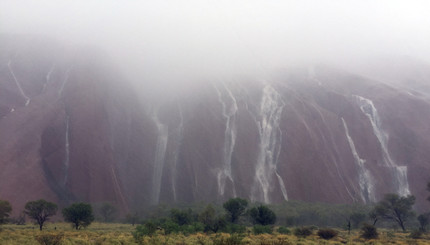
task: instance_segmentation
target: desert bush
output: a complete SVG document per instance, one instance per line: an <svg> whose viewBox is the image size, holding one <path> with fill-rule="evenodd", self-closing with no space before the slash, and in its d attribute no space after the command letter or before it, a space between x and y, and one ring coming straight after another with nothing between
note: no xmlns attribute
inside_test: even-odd
<svg viewBox="0 0 430 245"><path fill-rule="evenodd" d="M246 226L237 224L229 223L231 224L227 224L224 228L220 229L221 231L226 233L233 234L237 233L238 234L245 233L246 231Z"/></svg>
<svg viewBox="0 0 430 245"><path fill-rule="evenodd" d="M360 236L365 239L377 239L379 235L375 226L368 224L364 224L362 228L361 229L361 234Z"/></svg>
<svg viewBox="0 0 430 245"><path fill-rule="evenodd" d="M155 233L157 229L157 227L155 223L151 221L147 221L145 224L136 226L136 229L132 234L134 238L137 243L141 243L144 237L144 236L148 236L152 237Z"/></svg>
<svg viewBox="0 0 430 245"><path fill-rule="evenodd" d="M92 207L90 204L86 203L75 203L70 206L63 209L62 212L65 221L71 223L73 227L77 230L88 226L94 221L94 217Z"/></svg>
<svg viewBox="0 0 430 245"><path fill-rule="evenodd" d="M298 237L303 237L303 238L308 236L312 234L312 229L309 227L299 227L294 230L294 235Z"/></svg>
<svg viewBox="0 0 430 245"><path fill-rule="evenodd" d="M199 232L203 232L204 230L204 225L202 223L198 222L195 222L189 225L186 225L180 226L180 230L184 235L188 235L193 234Z"/></svg>
<svg viewBox="0 0 430 245"><path fill-rule="evenodd" d="M181 228L180 227L179 225L171 220L167 220L167 221L161 224L161 228L163 228L166 236L167 235L173 233L179 233Z"/></svg>
<svg viewBox="0 0 430 245"><path fill-rule="evenodd" d="M273 229L272 226L266 225L254 225L253 230L253 232L255 235L267 233L265 234L272 234Z"/></svg>
<svg viewBox="0 0 430 245"><path fill-rule="evenodd" d="M244 237L242 235L238 234L233 234L228 237L222 236L223 235L218 235L213 238L213 245L239 245L244 243L242 241Z"/></svg>
<svg viewBox="0 0 430 245"><path fill-rule="evenodd" d="M57 245L61 244L62 240L63 240L64 234L62 233L55 234L45 233L46 234L42 234L35 236L35 239L39 244L44 245Z"/></svg>
<svg viewBox="0 0 430 245"><path fill-rule="evenodd" d="M419 230L415 230L411 232L408 237L412 238L413 239L420 239L422 238L423 232Z"/></svg>
<svg viewBox="0 0 430 245"><path fill-rule="evenodd" d="M260 205L249 210L249 215L251 218L253 224L266 225L271 225L275 223L276 221L276 215L271 209L266 206L262 205Z"/></svg>
<svg viewBox="0 0 430 245"><path fill-rule="evenodd" d="M8 222L8 218L12 210L12 207L8 201L4 200L0 200L0 224L6 223Z"/></svg>
<svg viewBox="0 0 430 245"><path fill-rule="evenodd" d="M322 228L318 230L317 235L321 238L327 240L329 240L337 236L338 234L338 232L336 230L328 228Z"/></svg>
<svg viewBox="0 0 430 245"><path fill-rule="evenodd" d="M417 217L417 221L418 220L420 225L420 229L422 232L426 232L427 228L428 224L429 226L430 220L430 213L423 213L425 214L421 214Z"/></svg>
<svg viewBox="0 0 430 245"><path fill-rule="evenodd" d="M278 233L283 234L291 234L291 233L290 229L286 228L288 227L280 226L277 231Z"/></svg>

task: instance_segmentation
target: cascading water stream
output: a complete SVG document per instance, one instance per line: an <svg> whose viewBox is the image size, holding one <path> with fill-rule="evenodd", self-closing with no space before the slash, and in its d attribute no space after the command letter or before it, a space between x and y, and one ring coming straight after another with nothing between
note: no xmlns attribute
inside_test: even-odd
<svg viewBox="0 0 430 245"><path fill-rule="evenodd" d="M224 196L226 183L227 179L229 179L233 185L233 196L236 196L236 192L234 182L232 175L232 170L231 166L232 156L236 140L236 125L235 120L238 109L237 105L236 100L232 93L224 83L222 83L223 87L226 92L224 96L218 88L214 85L218 95L218 99L222 106L222 113L223 117L226 121L226 126L224 134L223 163L224 161L223 167L218 173L217 177L219 194ZM225 97L229 100L224 102Z"/></svg>
<svg viewBox="0 0 430 245"><path fill-rule="evenodd" d="M66 71L65 74L64 79L58 92L59 95L61 96L64 89L69 79L69 75L71 68L70 66Z"/></svg>
<svg viewBox="0 0 430 245"><path fill-rule="evenodd" d="M45 90L50 81L51 75L53 72L55 68L55 62L51 67L46 76L46 82L44 83L42 91L46 91Z"/></svg>
<svg viewBox="0 0 430 245"><path fill-rule="evenodd" d="M63 186L66 186L68 178L68 173L70 157L70 151L69 132L69 116L66 116L66 122L65 141L65 156L63 164L64 178L63 182Z"/></svg>
<svg viewBox="0 0 430 245"><path fill-rule="evenodd" d="M173 199L176 203L177 200L176 187L177 165L179 160L179 156L180 148L182 141L183 137L184 125L184 120L182 111L181 106L179 106L179 110L180 120L177 130L177 141L176 148L174 154L174 158L173 165L171 171L171 178L172 187Z"/></svg>
<svg viewBox="0 0 430 245"><path fill-rule="evenodd" d="M346 123L344 119L345 118L341 118L345 129L345 133L348 140L349 145L351 149L354 160L359 170L359 184L361 193L361 197L364 202L366 203L375 202L376 200L374 193L374 187L372 178L368 169L366 169L365 164L366 161L359 156L354 143L349 133L349 131Z"/></svg>
<svg viewBox="0 0 430 245"><path fill-rule="evenodd" d="M396 181L397 187L397 193L402 196L406 196L410 194L409 186L407 176L407 166L398 166L392 159L389 153L388 148L388 141L389 135L382 130L381 123L377 110L374 105L372 101L366 98L357 95L354 96L357 100L361 110L369 119L372 125L373 131L379 142L382 150L383 162L385 166L391 169L393 175Z"/></svg>
<svg viewBox="0 0 430 245"><path fill-rule="evenodd" d="M11 60L9 60L8 64L8 68L18 88L22 96L26 101L25 106L28 106L31 100L25 93L21 85L17 79L15 75L11 66Z"/></svg>
<svg viewBox="0 0 430 245"><path fill-rule="evenodd" d="M153 120L157 127L158 135L155 155L154 164L152 196L152 204L158 204L161 190L161 185L162 177L165 161L165 155L167 147L168 137L168 126L161 123L158 118L157 111L154 112Z"/></svg>
<svg viewBox="0 0 430 245"><path fill-rule="evenodd" d="M256 201L260 200L270 204L269 192L273 187L272 181L275 175L276 176L284 199L288 200L286 188L281 177L277 172L277 165L281 147L282 132L280 128L280 124L283 108L285 104L282 100L281 96L273 87L266 83L263 90L263 95L260 107L259 120L257 122L260 138L259 151L254 184L252 190L251 200Z"/></svg>

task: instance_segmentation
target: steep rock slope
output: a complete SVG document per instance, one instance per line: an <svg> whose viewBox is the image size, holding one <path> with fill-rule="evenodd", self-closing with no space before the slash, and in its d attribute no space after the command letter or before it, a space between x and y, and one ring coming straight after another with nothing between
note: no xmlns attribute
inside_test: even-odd
<svg viewBox="0 0 430 245"><path fill-rule="evenodd" d="M85 201L96 202L109 201L127 210L130 195L138 194L145 186L149 186L148 177L137 175L136 170L140 172L150 172L142 162L152 159L154 142L156 138L152 121L140 112L136 96L128 86L121 86L124 80L113 67L108 65L103 54L86 49L78 51L68 51L54 42L47 44L45 40L38 42L21 39L13 39L4 38L1 45L5 50L1 58L0 81L1 87L0 152L1 180L0 196L12 202L20 210L27 201L41 198L45 198L63 205L76 201ZM133 181L130 188L126 188L128 181Z"/></svg>
<svg viewBox="0 0 430 245"><path fill-rule="evenodd" d="M0 192L0 198L10 200L19 212L26 201L43 198L65 205L75 201L112 202L125 212L147 205L170 202L223 201L230 197L239 196L255 201L270 203L293 199L339 203L370 203L378 200L387 192L416 195L421 209L425 204L425 183L429 180L430 114L430 101L421 93L413 92L404 84L400 86L322 66L311 67L277 74L263 81L249 79L200 83L196 93L182 93L173 98L159 98L155 103L134 92L106 55L88 48L71 51L53 42L39 41L2 37L0 57ZM423 72L417 81L425 84L429 79ZM415 91L420 85L413 83Z"/></svg>

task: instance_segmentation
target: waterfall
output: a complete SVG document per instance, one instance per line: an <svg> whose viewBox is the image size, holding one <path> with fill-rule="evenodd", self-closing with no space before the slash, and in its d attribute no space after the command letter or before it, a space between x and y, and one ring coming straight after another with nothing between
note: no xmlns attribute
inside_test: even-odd
<svg viewBox="0 0 430 245"><path fill-rule="evenodd" d="M236 114L238 109L237 105L236 100L232 93L224 83L221 84L226 93L224 96L218 88L214 85L217 92L219 102L222 106L222 115L226 122L225 125L224 137L223 158L223 166L221 170L219 170L217 177L219 194L224 196L226 183L227 179L229 179L233 185L233 196L236 196L236 192L232 175L231 162L237 135L236 128L236 122L235 124ZM226 101L223 100L226 99Z"/></svg>
<svg viewBox="0 0 430 245"><path fill-rule="evenodd" d="M17 79L15 75L11 66L11 60L9 60L8 64L8 68L18 88L22 96L26 101L25 106L28 106L31 100L25 93L21 85Z"/></svg>
<svg viewBox="0 0 430 245"><path fill-rule="evenodd" d="M46 82L44 83L42 91L46 91L45 90L50 80L52 72L54 71L55 67L55 62L51 67L46 76Z"/></svg>
<svg viewBox="0 0 430 245"><path fill-rule="evenodd" d="M167 146L168 138L168 126L161 123L158 118L157 111L154 112L153 120L157 127L158 135L154 162L153 183L152 204L158 204L161 190L161 185L162 177L165 161L165 155Z"/></svg>
<svg viewBox="0 0 430 245"><path fill-rule="evenodd" d="M407 178L407 166L398 166L392 159L389 153L388 148L388 134L382 130L381 123L377 110L374 105L372 101L366 98L359 96L354 96L357 100L361 110L368 118L371 123L374 133L377 138L382 150L383 162L386 167L390 169L396 182L397 192L400 196L405 196L410 194L409 186Z"/></svg>
<svg viewBox="0 0 430 245"><path fill-rule="evenodd" d="M349 133L349 131L346 123L344 119L345 118L341 118L345 129L346 136L354 158L355 163L357 166L359 170L359 185L363 202L367 203L374 202L376 201L374 193L374 188L373 181L370 174L369 170L365 168L365 160L360 158L357 151L355 147L355 145Z"/></svg>
<svg viewBox="0 0 430 245"><path fill-rule="evenodd" d="M177 166L179 158L178 156L180 151L180 147L182 142L184 129L184 120L181 106L179 106L179 110L180 120L179 125L176 132L177 132L177 142L174 154L174 158L173 165L171 169L171 178L172 187L173 199L176 203L177 200L176 187Z"/></svg>
<svg viewBox="0 0 430 245"><path fill-rule="evenodd" d="M64 89L68 81L69 77L69 73L71 69L71 67L70 67L66 70L65 75L63 81L60 88L58 92L59 95L61 96Z"/></svg>
<svg viewBox="0 0 430 245"><path fill-rule="evenodd" d="M277 165L281 147L282 131L281 133L280 124L283 108L285 104L282 100L281 96L273 87L266 83L263 90L263 94L260 107L259 118L257 122L260 138L259 150L254 183L252 190L251 201L261 200L266 203L270 203L269 193L273 188L272 181L276 175L284 199L288 200L286 188L282 179L277 172Z"/></svg>
<svg viewBox="0 0 430 245"><path fill-rule="evenodd" d="M69 133L69 116L66 116L66 122L65 141L65 156L63 164L64 178L63 182L63 186L66 186L68 178L69 161L70 157L70 152Z"/></svg>

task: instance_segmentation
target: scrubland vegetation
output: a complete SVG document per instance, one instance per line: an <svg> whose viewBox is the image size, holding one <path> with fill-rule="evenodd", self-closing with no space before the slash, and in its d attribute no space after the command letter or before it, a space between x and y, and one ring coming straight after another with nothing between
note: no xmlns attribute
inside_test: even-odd
<svg viewBox="0 0 430 245"><path fill-rule="evenodd" d="M163 230L157 230L153 236L145 236L141 239L137 241L132 234L136 228L129 224L105 223L99 223L97 221L84 230L76 230L66 223L47 223L44 231L39 231L37 226L29 224L25 225L15 225L9 224L2 226L2 230L0 233L0 244L9 245L24 245L55 244L57 243L39 243L41 237L52 237L61 236L61 241L57 244L67 245L94 245L92 244L109 245L146 244L169 244L173 245L190 244L206 244L210 245L231 244L274 245L289 245L298 244L307 245L316 244L372 244L376 245L391 244L430 244L430 236L426 233L419 239L410 238L410 233L396 232L389 229L378 229L379 235L378 239L366 239L361 237L361 230L353 230L350 235L343 229L332 229L339 233L334 237L328 240L320 237L318 228L311 229L312 233L311 235L304 237L294 235L295 228L290 226L288 234L282 234L277 231L280 228L276 226L272 234L261 234L255 235L250 227L247 227L245 232L240 234L216 233L207 233L200 232L193 234L185 235L181 233L165 235Z"/></svg>
<svg viewBox="0 0 430 245"><path fill-rule="evenodd" d="M265 205L258 203L249 203L245 199L233 198L220 205L213 204L163 205L148 207L120 217L115 206L108 203L103 203L95 207L95 216L91 204L77 203L63 209L62 214L67 223L49 222L48 218L56 213L57 206L42 200L30 201L23 213L31 220L26 220L25 216L9 217L12 209L7 201L0 201L0 220L4 223L0 227L0 244L43 244L47 245L90 244L198 244L219 245L250 244L263 245L304 244L430 244L430 235L427 230L430 223L430 213L423 213L417 216L413 209L415 197L411 196L401 197L395 194L388 194L375 205L339 205L291 201L275 205ZM94 218L99 222L93 223ZM39 221L42 216L43 222Z"/></svg>

